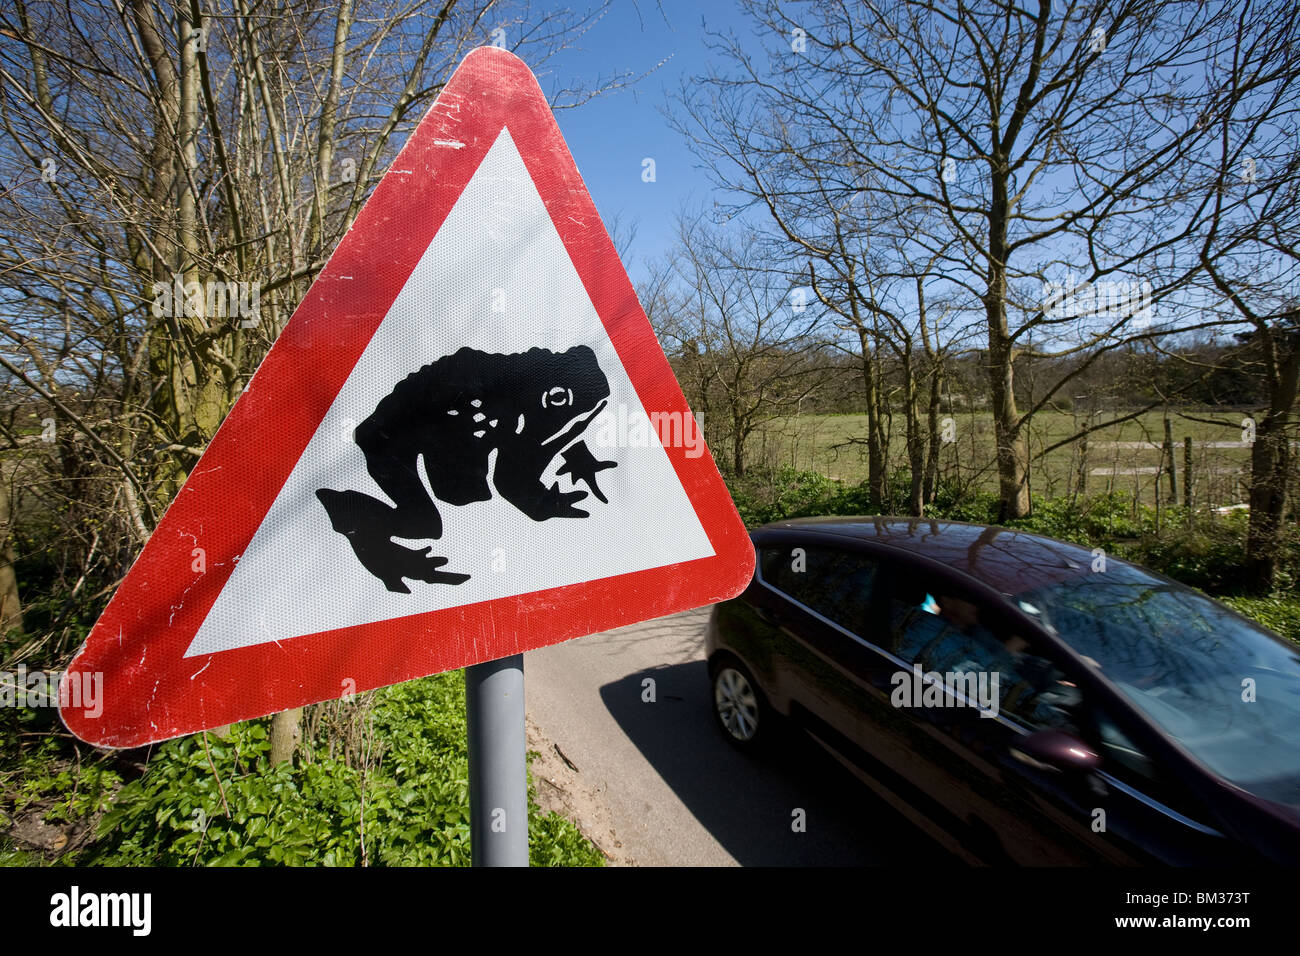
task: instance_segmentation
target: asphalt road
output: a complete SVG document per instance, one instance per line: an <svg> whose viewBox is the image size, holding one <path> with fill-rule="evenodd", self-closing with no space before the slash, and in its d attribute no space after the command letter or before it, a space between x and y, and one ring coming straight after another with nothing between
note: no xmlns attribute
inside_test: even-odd
<svg viewBox="0 0 1300 956"><path fill-rule="evenodd" d="M527 709L534 721L577 767L582 784L599 792L618 838L639 865L909 865L952 860L807 737L799 734L759 760L730 748L713 723L703 645L707 607L587 637L525 654ZM647 701L646 679L653 679L654 702ZM805 826L802 833L794 826L800 809Z"/></svg>

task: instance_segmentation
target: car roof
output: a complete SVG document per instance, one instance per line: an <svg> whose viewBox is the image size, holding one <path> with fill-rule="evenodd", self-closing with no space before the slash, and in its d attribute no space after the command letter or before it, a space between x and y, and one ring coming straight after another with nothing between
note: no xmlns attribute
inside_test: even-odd
<svg viewBox="0 0 1300 956"><path fill-rule="evenodd" d="M1013 595L1090 573L1095 559L1089 548L1036 534L995 526L926 518L883 516L796 518L764 525L753 532L760 541L765 531L799 532L829 540L838 538L875 543L927 558L973 578L1005 594Z"/></svg>

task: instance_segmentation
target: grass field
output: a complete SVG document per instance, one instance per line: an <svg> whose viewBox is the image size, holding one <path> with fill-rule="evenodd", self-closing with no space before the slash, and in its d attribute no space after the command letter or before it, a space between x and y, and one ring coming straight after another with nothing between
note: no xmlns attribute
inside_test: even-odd
<svg viewBox="0 0 1300 956"><path fill-rule="evenodd" d="M752 435L747 450L751 464L767 464L820 472L833 478L856 483L867 477L866 445L859 443L867 433L866 414L791 416L769 420ZM1243 411L1186 411L1200 421L1170 412L1180 503L1183 495L1185 436L1192 439L1193 504L1198 507L1221 507L1243 502L1251 452L1243 437ZM1105 427L1088 435L1088 492L1122 491L1133 493L1145 504L1154 504L1164 436L1164 413L1154 410L1134 419ZM956 440L943 447L940 473L959 477L984 490L996 491L992 418L987 409L951 413ZM1049 496L1074 492L1080 454L1077 442L1049 451L1031 467L1032 492ZM1031 456L1084 428L1084 415L1047 411L1035 417L1028 431ZM893 421L889 470L907 468L901 413ZM1123 417L1127 411L1099 414L1094 424ZM1168 477L1160 478L1160 501L1168 501Z"/></svg>

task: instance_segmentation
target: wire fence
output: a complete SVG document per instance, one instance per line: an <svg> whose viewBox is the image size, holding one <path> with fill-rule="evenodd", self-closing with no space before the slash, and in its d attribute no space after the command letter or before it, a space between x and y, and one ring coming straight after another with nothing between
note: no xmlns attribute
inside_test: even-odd
<svg viewBox="0 0 1300 956"><path fill-rule="evenodd" d="M1026 430L1030 467L1030 492L1048 497L1124 493L1137 504L1160 507L1178 505L1200 510L1228 510L1247 507L1250 484L1253 419L1249 410L1200 409L1165 413L1155 411L1133 418L1121 410L1093 416L1050 412L1034 419ZM813 471L847 483L859 483L867 478L866 415L796 415L770 419L755 429L745 447L750 466ZM997 492L997 474L993 426L987 408L944 412L940 430L952 439L941 444L938 473L942 479L968 491ZM885 469L889 475L908 468L901 411L882 422L889 439ZM1291 427L1290 501L1300 492L1300 431ZM709 437L716 455L731 447L730 438L718 422L719 432ZM1088 426L1097 428L1085 437L1068 440Z"/></svg>

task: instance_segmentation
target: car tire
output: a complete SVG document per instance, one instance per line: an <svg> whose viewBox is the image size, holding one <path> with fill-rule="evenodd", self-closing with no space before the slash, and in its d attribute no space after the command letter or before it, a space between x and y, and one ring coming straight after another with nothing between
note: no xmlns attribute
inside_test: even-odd
<svg viewBox="0 0 1300 956"><path fill-rule="evenodd" d="M710 668L713 713L718 726L729 743L743 752L756 753L766 748L775 734L776 715L768 703L752 673L737 658L726 656L715 660Z"/></svg>

